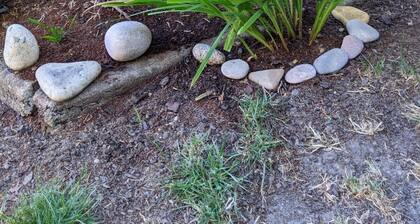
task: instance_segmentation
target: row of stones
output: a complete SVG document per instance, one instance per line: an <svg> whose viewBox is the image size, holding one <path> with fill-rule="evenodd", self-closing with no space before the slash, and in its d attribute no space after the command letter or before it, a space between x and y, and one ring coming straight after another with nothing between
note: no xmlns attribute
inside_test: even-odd
<svg viewBox="0 0 420 224"><path fill-rule="evenodd" d="M58 102L64 101L72 98L80 93L92 82L98 77L102 70L101 65L95 61L79 61L81 62L63 63L48 63L39 67L36 71L35 75L40 87L47 96L51 99ZM105 46L108 53L115 61L131 61L143 55L150 46L152 39L152 34L148 27L139 22L129 21L125 21L116 24L110 27L106 33L105 38ZM32 66L38 61L40 54L40 48L34 35L28 29L18 24L14 24L7 27L3 56L6 65L12 70L19 71Z"/></svg>
<svg viewBox="0 0 420 224"><path fill-rule="evenodd" d="M354 59L361 53L364 47L364 43L368 43L379 39L379 32L367 24L369 20L369 15L361 10L350 6L338 6L333 12L333 16L340 21L346 26L349 35L344 38L341 47L330 50L321 55L314 61L313 65L309 64L301 64L294 67L287 72L285 78L286 82L293 84L297 84L316 77L317 73L321 75L334 73L340 70L348 63L349 59ZM216 50L211 56L209 61L209 65L222 64L221 69L222 74L227 77L233 79L243 79L249 74L249 79L269 90L275 90L278 86L284 74L284 69L272 69L253 72L249 73L250 67L247 62L240 59L229 60L225 62L225 55L220 51ZM193 49L193 55L197 60L202 61L210 50L210 46L205 44L199 43Z"/></svg>

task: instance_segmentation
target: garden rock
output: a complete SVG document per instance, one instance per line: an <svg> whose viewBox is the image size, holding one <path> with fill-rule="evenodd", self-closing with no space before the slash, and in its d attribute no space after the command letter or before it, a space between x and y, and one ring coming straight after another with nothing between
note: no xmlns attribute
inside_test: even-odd
<svg viewBox="0 0 420 224"><path fill-rule="evenodd" d="M268 69L270 70L265 70L261 71L253 72L249 74L249 79L254 82L258 84L266 89L271 90L276 90L284 74L284 70L282 69Z"/></svg>
<svg viewBox="0 0 420 224"><path fill-rule="evenodd" d="M248 75L250 68L248 64L248 63L243 60L239 59L233 59L235 60L230 60L224 63L223 64L221 67L222 74L227 77L233 79L242 79L246 77L246 75Z"/></svg>
<svg viewBox="0 0 420 224"><path fill-rule="evenodd" d="M31 66L36 63L39 58L40 51L38 43L34 35L27 29L23 26L18 24L13 24L8 27L6 33L4 49L4 60L6 65L10 68L17 71L22 70Z"/></svg>
<svg viewBox="0 0 420 224"><path fill-rule="evenodd" d="M145 53L150 46L152 39L152 34L149 28L145 25L139 22L135 21L126 21L115 24L109 28L105 35L105 46L108 53L114 60L123 62L133 60L139 57Z"/></svg>
<svg viewBox="0 0 420 224"><path fill-rule="evenodd" d="M194 58L201 62L204 60L211 47L211 46L201 43L199 43L195 45L192 51ZM214 65L223 64L225 61L225 55L221 52L219 50L215 49L213 53L209 59L208 64L210 65Z"/></svg>
<svg viewBox="0 0 420 224"><path fill-rule="evenodd" d="M361 40L365 43L372 42L378 39L379 39L380 35L378 31L374 28L369 25L358 20L354 19L347 22L346 27L349 34L354 36Z"/></svg>
<svg viewBox="0 0 420 224"><path fill-rule="evenodd" d="M362 51L364 47L364 45L363 41L362 41L356 37L351 35L347 35L343 40L341 47L341 49L345 51L349 57L349 59L353 59L357 57Z"/></svg>
<svg viewBox="0 0 420 224"><path fill-rule="evenodd" d="M85 89L101 72L101 66L98 62L94 61L82 61L84 62L64 63L52 63L46 64L40 67L36 72L36 78L40 86L40 87L47 96L54 101L61 102L72 98L77 95Z"/></svg>
<svg viewBox="0 0 420 224"><path fill-rule="evenodd" d="M320 56L315 60L314 65L314 66L319 74L327 74L336 72L343 68L347 63L349 59L348 55L347 54L344 50L337 48L330 50Z"/></svg>
<svg viewBox="0 0 420 224"><path fill-rule="evenodd" d="M334 17L345 25L346 25L347 22L354 19L357 19L365 23L368 23L370 18L369 14L357 8L350 6L337 6L332 12L332 14Z"/></svg>
<svg viewBox="0 0 420 224"><path fill-rule="evenodd" d="M287 72L285 76L285 80L289 83L293 84L297 84L308 80L314 78L316 75L316 70L312 65L308 64L302 64L296 66Z"/></svg>

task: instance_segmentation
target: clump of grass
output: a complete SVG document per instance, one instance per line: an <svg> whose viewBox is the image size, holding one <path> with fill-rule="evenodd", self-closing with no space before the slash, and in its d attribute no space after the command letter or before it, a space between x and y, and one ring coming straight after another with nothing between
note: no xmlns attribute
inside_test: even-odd
<svg viewBox="0 0 420 224"><path fill-rule="evenodd" d="M384 183L385 179L382 175L381 171L372 163L367 161L368 169L364 174L359 177L352 176L346 177L344 185L345 189L347 189L350 195L359 200L365 200L371 202L381 213L386 219L394 223L399 223L401 220L401 214L395 209L393 205L393 201L386 195Z"/></svg>
<svg viewBox="0 0 420 224"><path fill-rule="evenodd" d="M420 83L420 74L419 74L414 66L410 64L404 55L401 55L399 61L399 73L407 80L413 80L418 83L419 81Z"/></svg>
<svg viewBox="0 0 420 224"><path fill-rule="evenodd" d="M364 66L365 69L364 69L368 74L378 76L382 75L385 67L385 61L386 61L385 57L380 57L378 56L374 58L373 57L372 61L364 57L365 61Z"/></svg>
<svg viewBox="0 0 420 224"><path fill-rule="evenodd" d="M235 176L234 174L237 170L237 165L233 157L228 157L225 152L224 148L213 142L208 143L208 137L204 136L194 136L184 145L181 151L181 158L177 163L173 169L171 179L168 185L169 190L182 202L194 209L197 213L199 223L226 223L229 219L229 212L235 204L236 199L235 190L240 186L242 179Z"/></svg>
<svg viewBox="0 0 420 224"><path fill-rule="evenodd" d="M311 135L311 136L307 145L310 150L310 153L314 153L320 150L329 151L335 150L338 151L342 151L343 149L340 141L338 137L333 136L329 136L326 134L322 132L320 132L315 129L310 125L308 125L307 128Z"/></svg>
<svg viewBox="0 0 420 224"><path fill-rule="evenodd" d="M29 18L28 21L34 25L35 25L43 29L46 33L42 38L49 42L54 43L58 43L62 41L63 40L66 33L65 29L63 27L55 26L51 26L45 23L40 20Z"/></svg>
<svg viewBox="0 0 420 224"><path fill-rule="evenodd" d="M353 119L351 118L349 118L350 123L353 127L353 129L352 131L359 134L372 136L379 132L383 131L384 130L383 123L380 121L373 119L363 119L358 122L353 121Z"/></svg>
<svg viewBox="0 0 420 224"><path fill-rule="evenodd" d="M264 163L266 153L271 149L277 146L281 142L274 138L271 134L269 130L264 127L265 120L269 115L269 108L275 104L276 104L269 95L263 95L265 96L253 98L249 96L242 98L240 102L240 109L242 112L244 121L241 128L243 133L241 140L244 150L244 160L247 162L252 164L256 162Z"/></svg>
<svg viewBox="0 0 420 224"><path fill-rule="evenodd" d="M406 110L403 114L406 118L416 123L418 128L419 126L420 128L420 107L413 103L411 104L406 105Z"/></svg>
<svg viewBox="0 0 420 224"><path fill-rule="evenodd" d="M74 224L78 223L91 224L98 223L93 214L93 209L97 206L99 199L94 196L95 190L91 187L85 185L80 182L81 181L65 186L57 180L38 187L34 193L24 196L21 201L15 209L13 214L7 215L0 211L0 222L7 224Z"/></svg>

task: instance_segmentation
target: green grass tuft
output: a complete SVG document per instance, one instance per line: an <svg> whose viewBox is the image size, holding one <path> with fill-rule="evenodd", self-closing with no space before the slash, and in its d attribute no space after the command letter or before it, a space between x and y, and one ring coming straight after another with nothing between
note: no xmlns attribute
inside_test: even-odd
<svg viewBox="0 0 420 224"><path fill-rule="evenodd" d="M244 122L242 126L242 130L243 134L241 140L244 150L244 160L252 164L257 163L255 162L265 163L265 156L268 151L273 148L277 146L280 142L274 138L271 134L269 130L264 127L265 119L270 115L269 108L275 103L269 95L265 95L260 97L254 98L246 96L240 101L240 108L243 114Z"/></svg>
<svg viewBox="0 0 420 224"><path fill-rule="evenodd" d="M173 169L172 176L168 186L171 192L182 202L194 209L198 215L199 223L226 223L229 219L229 212L236 200L236 196L235 191L240 185L243 179L235 177L234 173L237 171L237 166L234 161L234 157L227 157L223 147L221 147L214 143L208 143L207 137L199 136L194 136L184 145L181 151L181 158Z"/></svg>
<svg viewBox="0 0 420 224"><path fill-rule="evenodd" d="M94 196L95 190L78 182L65 186L58 181L53 181L55 182L48 183L40 187L32 194L24 196L20 203L15 209L13 215L6 215L0 211L0 223L11 224L92 224L97 223L92 211L100 201Z"/></svg>

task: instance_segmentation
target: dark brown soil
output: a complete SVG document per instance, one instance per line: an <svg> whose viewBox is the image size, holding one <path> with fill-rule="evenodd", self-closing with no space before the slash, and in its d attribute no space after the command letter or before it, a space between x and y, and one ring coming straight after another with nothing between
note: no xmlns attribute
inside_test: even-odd
<svg viewBox="0 0 420 224"><path fill-rule="evenodd" d="M22 77L33 80L34 78L34 72L40 65L51 62L69 62L85 60L95 60L101 63L104 68L116 67L119 63L112 60L106 52L103 41L106 30L112 25L126 19L116 10L111 8L93 7L94 3L99 1L73 0L17 0L15 1L9 1L8 6L11 8L9 13L0 16L3 27L14 23L23 24L32 31L37 38L41 49L40 59L35 66L22 72ZM165 14L154 16L149 16L142 14L140 15L131 17L132 20L140 21L145 24L151 29L153 36L152 44L147 54L176 49L183 45L192 44L204 39L215 36L219 31L222 23L217 19L209 20L205 16L196 14ZM40 19L47 25L65 28L66 32L65 39L59 43L51 43L41 38L46 34L44 30L32 24L28 20L29 18ZM140 12L147 8L125 8L124 11L129 15ZM0 39L4 40L5 32L0 32ZM1 41L0 48L3 48L3 41Z"/></svg>
<svg viewBox="0 0 420 224"><path fill-rule="evenodd" d="M420 218L419 190L420 181L411 174L416 171L412 161L420 163L420 134L415 122L409 121L403 114L408 104L420 105L419 84L411 79L407 79L400 74L398 62L402 53L411 64L420 69L419 30L420 1L373 0L369 1L357 1L355 5L371 14L370 24L381 32L381 40L366 45L363 55L352 61L339 74L320 76L299 85L288 85L284 83L272 97L282 104L273 108L272 115L266 122L272 133L285 142L270 154L271 168L267 170L265 187L262 195L260 188L262 170L257 167L245 192L239 192L238 212L234 217L236 223L395 223L370 200L350 194L344 186L348 174L358 178L369 170L369 163L378 168L383 178L382 188L386 198L392 199L390 205L401 218L401 223L417 223ZM230 148L235 145L240 134L238 128L242 121L237 101L243 94L252 95L261 93L260 88L248 81L232 81L223 77L217 66L208 68L194 89L188 89L198 63L190 56L183 63L140 86L138 90L56 129L45 128L38 117L22 118L4 104L0 104L0 201L4 201L7 211L11 210L19 196L34 189L36 180L23 185L24 178L30 174L42 180L60 177L67 181L74 180L86 166L91 173L91 182L98 186L98 192L104 198L96 212L104 223L194 223L194 213L175 200L163 186L169 175L171 166L178 156L179 145L192 134L209 131L211 136L225 142ZM310 49L304 42L296 41L290 45L291 53L280 50L272 53L257 48L259 58L250 62L253 70L277 67L289 68L292 61L311 62L319 53L321 48L328 49L339 46L344 33L338 31L342 25L331 19L318 41ZM307 129L308 125L328 136L337 137L341 143L342 150L307 152L311 134ZM364 119L374 119L382 122L384 129L372 136L358 134L353 131L349 118L359 122ZM373 75L366 68L366 57L372 64L385 57L385 65L380 75ZM322 177L330 177L331 187L325 191L335 199L329 202L322 188L315 188L323 181ZM178 113L169 112L165 104L178 101L181 105ZM236 48L228 58L240 57L246 60L249 55ZM215 93L207 98L197 102L193 98L211 89ZM133 108L137 108L142 117L142 123L138 123ZM170 82L163 86L158 83L166 77Z"/></svg>

